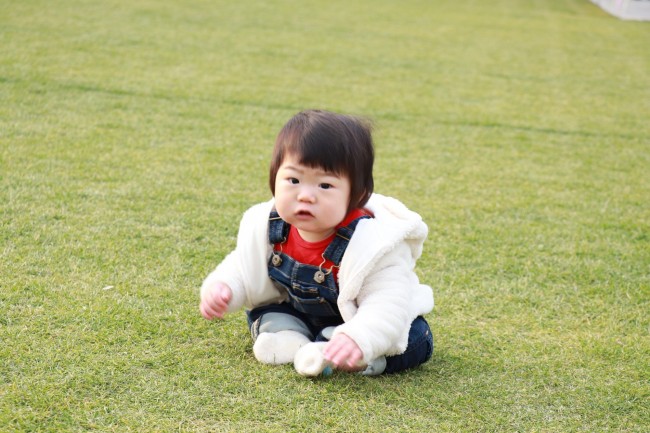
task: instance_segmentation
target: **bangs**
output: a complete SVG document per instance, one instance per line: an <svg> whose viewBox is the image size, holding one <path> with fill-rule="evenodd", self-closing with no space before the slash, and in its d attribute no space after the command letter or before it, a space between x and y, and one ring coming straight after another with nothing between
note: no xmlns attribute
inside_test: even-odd
<svg viewBox="0 0 650 433"><path fill-rule="evenodd" d="M343 143L339 134L333 134L330 130L322 131L318 131L314 129L309 131L297 140L291 145L287 146L287 152L296 157L301 164L313 168L318 168L339 175L350 175L348 166L349 162L352 157L349 147Z"/></svg>

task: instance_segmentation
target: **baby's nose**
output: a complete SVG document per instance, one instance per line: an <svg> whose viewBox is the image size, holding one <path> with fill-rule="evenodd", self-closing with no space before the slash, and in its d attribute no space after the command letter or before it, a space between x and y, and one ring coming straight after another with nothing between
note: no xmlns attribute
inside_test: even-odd
<svg viewBox="0 0 650 433"><path fill-rule="evenodd" d="M298 196L298 200L300 201L307 202L314 202L315 200L315 195L310 187L302 187L300 191Z"/></svg>

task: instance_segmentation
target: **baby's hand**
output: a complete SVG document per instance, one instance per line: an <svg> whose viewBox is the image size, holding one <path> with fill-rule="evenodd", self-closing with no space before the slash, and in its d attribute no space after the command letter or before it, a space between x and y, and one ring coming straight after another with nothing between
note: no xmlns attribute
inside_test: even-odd
<svg viewBox="0 0 650 433"><path fill-rule="evenodd" d="M324 358L337 368L337 369L350 372L363 370L366 367L361 364L363 354L359 347L351 338L344 334L336 334L326 346L323 353Z"/></svg>
<svg viewBox="0 0 650 433"><path fill-rule="evenodd" d="M200 306L200 310L203 317L208 320L212 320L216 317L222 319L228 307L228 305L232 297L232 291L228 285L220 282L217 282L213 287L202 296Z"/></svg>

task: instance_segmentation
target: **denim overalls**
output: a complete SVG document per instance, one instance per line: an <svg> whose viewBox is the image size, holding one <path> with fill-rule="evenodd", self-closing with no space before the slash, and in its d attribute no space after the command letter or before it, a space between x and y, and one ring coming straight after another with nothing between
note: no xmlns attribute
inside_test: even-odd
<svg viewBox="0 0 650 433"><path fill-rule="evenodd" d="M288 293L288 300L284 303L259 307L247 312L249 325L253 338L257 338L260 319L264 314L273 313L286 314L303 322L308 331L290 328L306 334L311 333L310 339L317 341L328 340L321 332L326 328L344 323L337 306L338 288L332 270L299 262L280 251L274 251L268 261L268 273L274 284ZM424 318L418 316L411 326L408 347L404 354L388 357L386 373L403 370L421 364L430 358L433 347L431 332ZM337 229L335 237L323 253L323 261L328 260L338 267L359 221L371 216L361 216L343 227ZM285 243L291 227L273 209L269 217L269 241L272 245Z"/></svg>

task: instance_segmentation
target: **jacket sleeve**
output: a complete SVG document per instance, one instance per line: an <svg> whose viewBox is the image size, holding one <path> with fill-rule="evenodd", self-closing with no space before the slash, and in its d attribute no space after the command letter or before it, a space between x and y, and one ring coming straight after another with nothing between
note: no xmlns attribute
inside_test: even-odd
<svg viewBox="0 0 650 433"><path fill-rule="evenodd" d="M391 355L402 353L406 348L411 323L417 315L412 307L411 299L413 294L422 288L413 269L414 265L409 246L403 241L393 249L390 253L383 256L366 276L356 298L357 309L355 314L345 323L336 328L335 334L343 333L351 338L358 344L364 355L364 361L368 362L381 355Z"/></svg>
<svg viewBox="0 0 650 433"><path fill-rule="evenodd" d="M255 205L245 213L240 223L236 247L207 277L202 284L201 297L217 282L223 282L231 288L232 298L228 308L228 312L234 312L245 306L252 308L259 305L277 302L281 300L283 295L277 291L268 277L266 266L266 261L270 252L270 245L267 239L268 216L272 206L272 201Z"/></svg>

